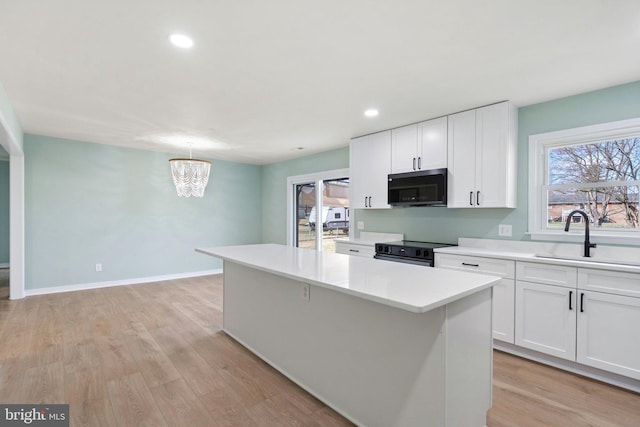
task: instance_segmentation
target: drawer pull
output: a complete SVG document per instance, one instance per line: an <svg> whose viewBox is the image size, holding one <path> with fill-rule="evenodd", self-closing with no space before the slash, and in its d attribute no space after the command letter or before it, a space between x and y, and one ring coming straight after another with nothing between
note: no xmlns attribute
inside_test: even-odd
<svg viewBox="0 0 640 427"><path fill-rule="evenodd" d="M475 264L462 262L462 265L465 266L479 267L479 264Z"/></svg>
<svg viewBox="0 0 640 427"><path fill-rule="evenodd" d="M569 294L569 310L571 311L573 309L572 306L572 297L573 291L570 291Z"/></svg>
<svg viewBox="0 0 640 427"><path fill-rule="evenodd" d="M356 249L349 249L350 253L351 252L359 253L360 251Z"/></svg>

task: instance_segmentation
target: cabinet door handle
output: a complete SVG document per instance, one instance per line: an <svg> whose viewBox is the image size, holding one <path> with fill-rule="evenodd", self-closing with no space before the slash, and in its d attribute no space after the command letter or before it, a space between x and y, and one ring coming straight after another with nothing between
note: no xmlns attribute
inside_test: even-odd
<svg viewBox="0 0 640 427"><path fill-rule="evenodd" d="M569 294L569 310L571 311L573 309L572 306L572 297L573 291L570 291Z"/></svg>
<svg viewBox="0 0 640 427"><path fill-rule="evenodd" d="M371 202L372 196L369 196L369 206L367 207L371 208L372 206Z"/></svg>
<svg viewBox="0 0 640 427"><path fill-rule="evenodd" d="M479 206L480 206L479 200L480 198L480 191L477 191L476 200L476 205Z"/></svg>
<svg viewBox="0 0 640 427"><path fill-rule="evenodd" d="M418 157L418 170L421 170L421 157Z"/></svg>
<svg viewBox="0 0 640 427"><path fill-rule="evenodd" d="M361 251L354 249L349 249L350 253L351 252L359 253Z"/></svg>
<svg viewBox="0 0 640 427"><path fill-rule="evenodd" d="M415 172L416 168L416 159L414 156L413 161L413 169Z"/></svg>
<svg viewBox="0 0 640 427"><path fill-rule="evenodd" d="M473 193L472 191L470 192L469 203L472 207L473 205Z"/></svg>
<svg viewBox="0 0 640 427"><path fill-rule="evenodd" d="M584 312L584 293L581 293L580 300L580 312Z"/></svg>
<svg viewBox="0 0 640 427"><path fill-rule="evenodd" d="M365 199L364 204L365 208L368 207L367 204L367 196L365 196Z"/></svg>
<svg viewBox="0 0 640 427"><path fill-rule="evenodd" d="M479 267L479 264L475 264L462 262L462 265L465 266Z"/></svg>

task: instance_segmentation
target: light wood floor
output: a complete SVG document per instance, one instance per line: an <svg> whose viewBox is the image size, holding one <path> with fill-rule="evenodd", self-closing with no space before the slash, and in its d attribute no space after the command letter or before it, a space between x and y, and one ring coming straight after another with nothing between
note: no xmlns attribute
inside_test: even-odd
<svg viewBox="0 0 640 427"><path fill-rule="evenodd" d="M5 287L0 290L0 335L0 403L70 403L71 426L281 426L294 425L317 426L346 426L350 423L281 375L222 332L222 276L197 278L31 297L15 301L7 301ZM494 405L487 417L488 426L640 426L640 395L583 378L495 351L494 386Z"/></svg>

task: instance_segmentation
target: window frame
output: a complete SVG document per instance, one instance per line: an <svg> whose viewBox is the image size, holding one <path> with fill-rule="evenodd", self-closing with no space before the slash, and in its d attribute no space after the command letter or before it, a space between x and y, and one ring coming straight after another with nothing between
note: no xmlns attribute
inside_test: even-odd
<svg viewBox="0 0 640 427"><path fill-rule="evenodd" d="M547 188L546 182L548 175L547 153L549 148L555 148L560 146L585 144L640 135L640 118L630 119L556 131L537 134L529 136L529 151L528 214L528 233L532 240L553 241L580 242L584 239L583 232L567 233L561 230L550 230L546 228L547 212L546 192ZM590 232L592 242L614 244L640 245L640 230L614 231L605 231L593 228ZM624 182L625 186L634 182Z"/></svg>

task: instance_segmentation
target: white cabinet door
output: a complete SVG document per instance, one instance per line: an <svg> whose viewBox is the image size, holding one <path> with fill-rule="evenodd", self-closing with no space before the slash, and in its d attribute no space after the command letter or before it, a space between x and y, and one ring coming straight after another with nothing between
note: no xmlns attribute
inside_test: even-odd
<svg viewBox="0 0 640 427"><path fill-rule="evenodd" d="M476 110L471 110L448 116L448 194L447 207L475 207L475 199L476 185L475 180L476 158Z"/></svg>
<svg viewBox="0 0 640 427"><path fill-rule="evenodd" d="M423 170L447 168L447 147L448 121L447 116L427 121L418 124L418 168Z"/></svg>
<svg viewBox="0 0 640 427"><path fill-rule="evenodd" d="M392 130L392 173L401 173L422 170L447 168L447 125L448 121L447 116L423 122L398 128Z"/></svg>
<svg viewBox="0 0 640 427"><path fill-rule="evenodd" d="M527 282L516 280L515 311L515 344L524 347L565 359L575 361L576 349L576 289Z"/></svg>
<svg viewBox="0 0 640 427"><path fill-rule="evenodd" d="M415 124L390 130L392 139L391 148L391 173L398 173L409 172L418 170L418 163L420 160L418 157L418 126Z"/></svg>
<svg viewBox="0 0 640 427"><path fill-rule="evenodd" d="M515 281L512 279L501 279L493 288L493 306L492 310L493 332L493 338L514 344L515 307L514 303L515 291Z"/></svg>
<svg viewBox="0 0 640 427"><path fill-rule="evenodd" d="M580 291L580 296L577 329L577 362L640 380L640 298L607 294L598 292Z"/></svg>
<svg viewBox="0 0 640 427"><path fill-rule="evenodd" d="M389 208L387 201L387 185L391 162L391 131L385 131L374 134L352 139L350 145L350 205L351 209L372 208Z"/></svg>
<svg viewBox="0 0 640 427"><path fill-rule="evenodd" d="M504 102L448 116L448 156L447 160L449 172L448 191L448 207L457 208L478 208L515 207L516 183L517 111L509 102Z"/></svg>
<svg viewBox="0 0 640 427"><path fill-rule="evenodd" d="M505 102L477 109L476 114L476 185L477 197L476 204L481 207L515 207L515 136L511 132L510 114L512 114L509 103Z"/></svg>
<svg viewBox="0 0 640 427"><path fill-rule="evenodd" d="M370 145L370 136L368 135L352 139L350 143L350 181L349 196L351 209L360 209L365 207L365 202L368 202L368 195L367 181L369 172L367 167L368 163L368 153Z"/></svg>

